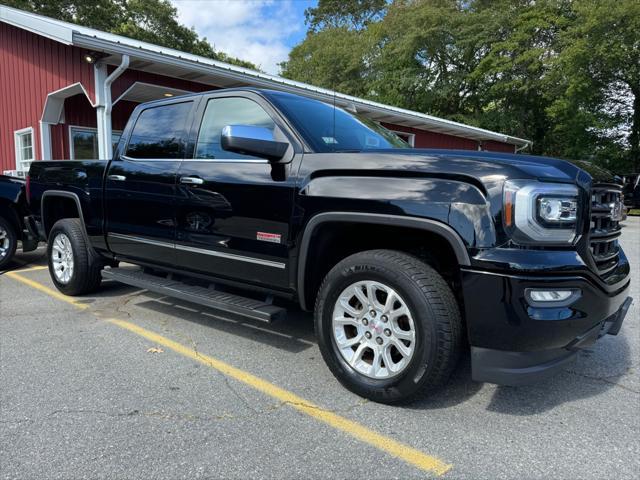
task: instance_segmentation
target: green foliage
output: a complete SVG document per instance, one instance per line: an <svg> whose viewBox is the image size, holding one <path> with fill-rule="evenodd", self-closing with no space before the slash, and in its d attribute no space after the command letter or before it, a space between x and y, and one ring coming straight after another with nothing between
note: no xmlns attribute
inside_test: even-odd
<svg viewBox="0 0 640 480"><path fill-rule="evenodd" d="M311 31L316 31L329 28L346 28L359 30L365 27L374 20L379 19L386 9L387 5L386 0L353 0L349 1L339 0L320 0L316 8L308 8L305 12L306 21Z"/></svg>
<svg viewBox="0 0 640 480"><path fill-rule="evenodd" d="M397 0L386 2L321 0L316 8L307 10L308 35L291 53L288 61L282 64L284 76L390 104L425 112L533 140L533 153L594 160L615 170L640 170L640 2L633 0Z"/></svg>
<svg viewBox="0 0 640 480"><path fill-rule="evenodd" d="M248 68L257 69L252 63L229 56L222 52L215 51L205 38L200 38L194 30L177 22L177 11L168 0L2 0L7 5L58 19L140 40L234 64Z"/></svg>

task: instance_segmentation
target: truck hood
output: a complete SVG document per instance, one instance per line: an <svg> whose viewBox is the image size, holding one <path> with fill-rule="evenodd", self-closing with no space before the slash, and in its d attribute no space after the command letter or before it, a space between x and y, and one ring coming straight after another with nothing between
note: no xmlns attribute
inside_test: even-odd
<svg viewBox="0 0 640 480"><path fill-rule="evenodd" d="M574 163L555 158L539 156L480 151L421 149L413 149L401 150L397 149L392 152L399 157L410 156L417 160L421 160L426 164L432 163L434 158L446 160L456 165L461 165L466 173L477 178L484 183L484 179L489 175L494 178L495 174L510 178L528 178L546 181L587 184L590 180L590 174ZM423 163L419 161L415 164Z"/></svg>
<svg viewBox="0 0 640 480"><path fill-rule="evenodd" d="M507 179L527 179L551 182L574 183L588 191L592 182L592 177L586 172L572 163L554 158L538 156L475 151L426 149L408 149L371 150L356 152L338 152L334 155L320 154L310 154L311 157L322 157L315 162L303 162L301 173L304 178L307 165L311 176L333 175L339 170L342 174L394 176L427 176L464 178L485 190L500 185Z"/></svg>

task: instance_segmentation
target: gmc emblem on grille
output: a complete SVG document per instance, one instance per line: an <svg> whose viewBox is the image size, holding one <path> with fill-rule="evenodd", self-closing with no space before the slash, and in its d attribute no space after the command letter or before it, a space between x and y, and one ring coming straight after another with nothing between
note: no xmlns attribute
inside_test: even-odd
<svg viewBox="0 0 640 480"><path fill-rule="evenodd" d="M617 201L610 203L610 216L613 221L621 221L623 217L623 204L621 201L617 200Z"/></svg>

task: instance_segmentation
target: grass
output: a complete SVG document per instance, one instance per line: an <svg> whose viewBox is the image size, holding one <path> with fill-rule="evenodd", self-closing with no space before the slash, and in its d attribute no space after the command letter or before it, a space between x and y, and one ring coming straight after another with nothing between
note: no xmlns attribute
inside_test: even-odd
<svg viewBox="0 0 640 480"><path fill-rule="evenodd" d="M631 209L628 211L628 215L631 216L640 216L640 209Z"/></svg>

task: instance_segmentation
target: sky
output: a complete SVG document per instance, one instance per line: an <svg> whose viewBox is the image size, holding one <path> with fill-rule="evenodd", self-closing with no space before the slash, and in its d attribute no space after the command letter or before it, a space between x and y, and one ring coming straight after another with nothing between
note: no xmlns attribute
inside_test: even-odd
<svg viewBox="0 0 640 480"><path fill-rule="evenodd" d="M280 69L277 64L287 59L289 50L304 38L306 31L304 20L304 10L316 4L317 0L170 0L178 10L179 21L189 27L193 27L201 37L206 37L216 50L241 59L250 61L267 73L278 74Z"/></svg>

